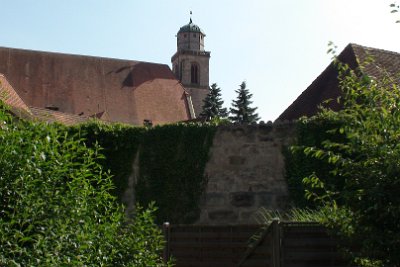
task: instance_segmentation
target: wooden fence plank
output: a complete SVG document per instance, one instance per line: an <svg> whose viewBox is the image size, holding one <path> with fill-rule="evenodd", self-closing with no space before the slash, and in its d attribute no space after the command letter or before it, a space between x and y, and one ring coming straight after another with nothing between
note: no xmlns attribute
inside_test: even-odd
<svg viewBox="0 0 400 267"><path fill-rule="evenodd" d="M330 236L325 228L315 223L299 223L274 221L269 227L260 232L261 225L234 225L218 226L196 225L169 225L163 229L167 242L164 252L164 259L171 257L175 258L177 267L217 267L221 266L228 267L232 266L253 267L329 267L341 267L346 265L344 258L338 251L339 240ZM254 247L249 248L249 238L257 233L261 238L252 243Z"/></svg>

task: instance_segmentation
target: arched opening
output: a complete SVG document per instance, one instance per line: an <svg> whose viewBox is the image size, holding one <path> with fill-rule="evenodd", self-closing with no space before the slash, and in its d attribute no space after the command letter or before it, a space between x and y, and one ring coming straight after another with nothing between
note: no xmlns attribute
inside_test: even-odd
<svg viewBox="0 0 400 267"><path fill-rule="evenodd" d="M197 63L192 63L191 68L191 83L194 84L199 84L199 68Z"/></svg>

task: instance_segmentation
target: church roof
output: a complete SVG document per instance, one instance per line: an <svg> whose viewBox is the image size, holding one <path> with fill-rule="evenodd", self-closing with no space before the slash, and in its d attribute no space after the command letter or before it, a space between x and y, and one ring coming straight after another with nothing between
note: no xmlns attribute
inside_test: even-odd
<svg viewBox="0 0 400 267"><path fill-rule="evenodd" d="M182 121L191 119L186 96L186 92L167 65L137 61L77 55L35 51L0 47L0 72L5 75L19 97L26 106L38 108L36 114L41 110L51 109L63 113L83 117L96 117L103 113L108 121L142 125L144 120L151 120L153 124L161 124Z"/></svg>
<svg viewBox="0 0 400 267"><path fill-rule="evenodd" d="M193 32L200 33L204 35L206 34L201 30L201 28L192 22L192 19L189 20L191 21L187 24L181 27L179 31L178 30L178 35L179 33L188 32Z"/></svg>
<svg viewBox="0 0 400 267"><path fill-rule="evenodd" d="M4 102L11 110L12 112L18 116L25 117L30 117L33 115L29 108L20 97L18 94L10 84L4 75L0 73L0 100Z"/></svg>
<svg viewBox="0 0 400 267"><path fill-rule="evenodd" d="M316 114L318 111L318 106L328 99L336 100L341 95L341 91L339 86L339 82L337 78L338 74L337 70L332 62L293 103L279 116L277 120L296 120L303 116L309 117ZM340 61L347 64L353 69L359 66L359 62L363 62L369 55L373 58L373 62L367 65L363 71L367 75L379 80L383 74L383 70L388 73L394 75L400 73L400 54L395 52L379 49L367 47L351 43L342 51L338 57ZM327 107L336 110L340 109L339 104L335 101L330 101Z"/></svg>
<svg viewBox="0 0 400 267"><path fill-rule="evenodd" d="M83 116L61 112L44 108L30 107L30 109L33 114L34 119L51 123L55 122L60 123L66 125L73 125L85 122L89 120L90 118Z"/></svg>

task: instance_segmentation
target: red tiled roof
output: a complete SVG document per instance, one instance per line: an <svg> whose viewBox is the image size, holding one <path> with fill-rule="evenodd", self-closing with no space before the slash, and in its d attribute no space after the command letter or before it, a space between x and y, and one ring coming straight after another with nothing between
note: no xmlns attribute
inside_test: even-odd
<svg viewBox="0 0 400 267"><path fill-rule="evenodd" d="M322 104L326 100L330 99L335 100L341 95L337 77L338 73L333 63L331 63L293 103L279 116L277 120L296 120L303 116L309 117L316 114L318 111L318 106ZM366 58L367 55L373 57L373 62L364 68L364 73L377 79L382 78L382 69L393 75L400 72L400 54L390 51L362 46L355 44L350 44L339 54L339 60L344 63L348 64L353 69L360 65L358 62L363 62ZM340 107L337 101L330 101L328 107L334 110L338 110Z"/></svg>
<svg viewBox="0 0 400 267"><path fill-rule="evenodd" d="M49 106L56 108L61 112L71 114L89 116L103 112L108 121L142 125L144 120L150 120L155 124L161 124L191 119L185 95L185 91L181 84L176 80L168 65L126 60L45 52L0 47L0 72L5 74L25 103L29 106L43 109Z"/></svg>
<svg viewBox="0 0 400 267"><path fill-rule="evenodd" d="M32 114L28 107L20 97L18 94L10 84L4 75L0 73L0 98L11 110L14 113L18 116L25 117L32 115Z"/></svg>
<svg viewBox="0 0 400 267"><path fill-rule="evenodd" d="M52 110L34 107L30 107L30 109L35 119L46 122L52 123L56 122L59 123L66 125L73 125L85 122L89 120L89 118L88 117L75 115Z"/></svg>

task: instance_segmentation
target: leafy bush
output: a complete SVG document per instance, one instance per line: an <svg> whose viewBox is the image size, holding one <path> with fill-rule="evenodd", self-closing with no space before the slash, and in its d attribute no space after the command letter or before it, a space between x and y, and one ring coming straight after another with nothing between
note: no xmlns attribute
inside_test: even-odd
<svg viewBox="0 0 400 267"><path fill-rule="evenodd" d="M90 121L90 122L69 127L68 131L72 134L77 134L84 139L85 145L91 148L98 146L101 146L101 153L105 156L96 161L106 170L110 170L115 187L111 191L113 195L117 197L120 202L123 202L123 195L128 186L128 179L132 172L132 167L137 151L141 144L147 129L143 127L136 127L129 125L120 124L116 123L112 124L107 124L100 121Z"/></svg>
<svg viewBox="0 0 400 267"><path fill-rule="evenodd" d="M338 64L340 71L340 83L344 95L340 102L344 108L338 112L323 110L311 121L319 120L336 123L342 122L326 131L328 133L338 133L344 137L340 142L328 136L317 146L313 145L302 147L305 156L329 167L327 172L314 172L304 180L307 197L313 200L324 209L329 210L324 224L335 227L342 236L359 246L360 250L354 254L357 263L367 266L400 266L400 226L399 222L400 216L400 149L399 142L400 134L399 130L400 120L400 93L397 83L398 77L389 76L383 72L382 77L378 82L372 77L365 76L362 68L353 71L343 64Z"/></svg>
<svg viewBox="0 0 400 267"><path fill-rule="evenodd" d="M0 114L0 255L0 266L164 266L160 257L163 241L160 231L152 221L154 209L151 205L149 210L138 209L131 224L127 222L122 209L116 204L115 199L109 192L113 187L110 175L97 163L102 157L96 144L92 149L87 148L83 140L69 134L66 128L60 125L53 125L20 121L14 122L1 107Z"/></svg>
<svg viewBox="0 0 400 267"><path fill-rule="evenodd" d="M310 157L303 152L306 147L312 147L315 149L321 149L324 141L328 139L338 142L344 141L345 136L336 130L344 122L331 116L322 118L317 116L309 118L304 118L297 122L296 137L296 146L289 147L284 150L285 162L285 175L288 185L289 193L292 204L298 208L316 208L316 204L311 200L304 196L305 186L302 179L313 174L319 177L323 176L325 180L329 180L330 190L340 190L343 186L343 180L331 174L332 167L329 163Z"/></svg>

